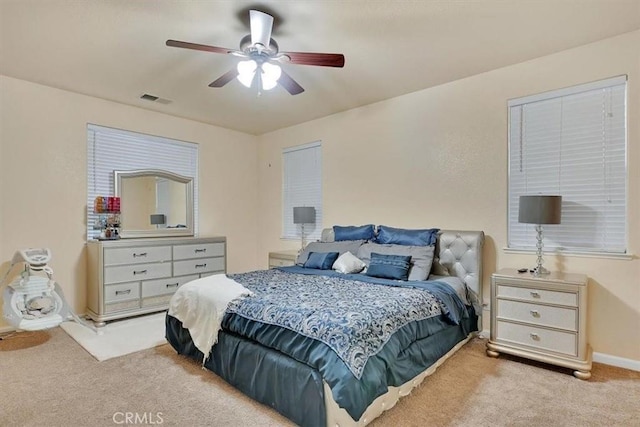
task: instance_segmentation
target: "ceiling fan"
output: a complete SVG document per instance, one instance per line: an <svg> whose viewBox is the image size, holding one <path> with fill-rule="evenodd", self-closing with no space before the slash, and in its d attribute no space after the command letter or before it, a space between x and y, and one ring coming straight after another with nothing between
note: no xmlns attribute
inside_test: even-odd
<svg viewBox="0 0 640 427"><path fill-rule="evenodd" d="M245 59L238 63L237 67L224 74L208 85L215 88L222 87L236 78L246 87L257 87L259 93L263 90L269 90L279 84L292 95L300 94L305 90L277 64L280 63L334 67L344 67L345 58L343 54L300 52L279 52L278 44L271 37L273 25L273 16L257 10L250 10L250 25L251 33L240 40L240 50L237 50L174 40L166 40L167 46L191 49L215 53L230 54Z"/></svg>

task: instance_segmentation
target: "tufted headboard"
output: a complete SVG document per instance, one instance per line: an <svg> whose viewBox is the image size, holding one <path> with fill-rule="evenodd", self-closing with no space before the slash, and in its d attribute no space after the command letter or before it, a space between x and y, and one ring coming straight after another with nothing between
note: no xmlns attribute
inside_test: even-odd
<svg viewBox="0 0 640 427"><path fill-rule="evenodd" d="M484 242L484 231L441 230L438 234L431 274L455 276L460 278L475 294L478 306L482 304L482 250ZM322 231L321 240L327 242L334 241L333 229L327 228Z"/></svg>

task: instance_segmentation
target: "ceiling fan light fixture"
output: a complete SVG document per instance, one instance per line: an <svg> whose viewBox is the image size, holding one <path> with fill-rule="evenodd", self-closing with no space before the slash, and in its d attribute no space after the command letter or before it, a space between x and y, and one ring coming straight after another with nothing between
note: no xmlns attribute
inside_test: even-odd
<svg viewBox="0 0 640 427"><path fill-rule="evenodd" d="M262 86L263 90L271 90L276 86L281 75L281 70L280 66L266 62L262 64Z"/></svg>
<svg viewBox="0 0 640 427"><path fill-rule="evenodd" d="M252 60L248 60L246 61L240 61L237 66L238 75L237 78L242 84L248 88L250 88L252 84L256 72L257 66L256 61Z"/></svg>

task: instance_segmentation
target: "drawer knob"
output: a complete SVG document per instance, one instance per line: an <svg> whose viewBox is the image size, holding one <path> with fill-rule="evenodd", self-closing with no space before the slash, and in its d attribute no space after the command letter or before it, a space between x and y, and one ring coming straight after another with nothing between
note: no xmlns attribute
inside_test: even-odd
<svg viewBox="0 0 640 427"><path fill-rule="evenodd" d="M540 340L540 338L538 334L534 333L530 333L530 336L533 340L538 341Z"/></svg>
<svg viewBox="0 0 640 427"><path fill-rule="evenodd" d="M166 284L166 288L169 288L178 287L178 283L168 283L170 284Z"/></svg>
<svg viewBox="0 0 640 427"><path fill-rule="evenodd" d="M139 271L134 270L133 273L135 275L144 274L148 273L147 272L146 268L145 270L137 270Z"/></svg>
<svg viewBox="0 0 640 427"><path fill-rule="evenodd" d="M203 264L197 264L196 263L195 268L202 268L206 267L207 264L205 263Z"/></svg>
<svg viewBox="0 0 640 427"><path fill-rule="evenodd" d="M540 298L540 294L538 292L532 291L531 290L530 295L534 298Z"/></svg>
<svg viewBox="0 0 640 427"><path fill-rule="evenodd" d="M134 258L139 257L146 257L147 255L147 253L145 252L143 253L138 253L140 254L133 253L133 256Z"/></svg>
<svg viewBox="0 0 640 427"><path fill-rule="evenodd" d="M118 295L130 294L131 293L131 289L126 289L128 290L119 290L121 291L116 290L115 294Z"/></svg>
<svg viewBox="0 0 640 427"><path fill-rule="evenodd" d="M537 318L540 317L540 313L536 310L530 310L530 313L532 316Z"/></svg>
<svg viewBox="0 0 640 427"><path fill-rule="evenodd" d="M206 252L206 248L201 248L203 249L195 249L195 253L201 253Z"/></svg>

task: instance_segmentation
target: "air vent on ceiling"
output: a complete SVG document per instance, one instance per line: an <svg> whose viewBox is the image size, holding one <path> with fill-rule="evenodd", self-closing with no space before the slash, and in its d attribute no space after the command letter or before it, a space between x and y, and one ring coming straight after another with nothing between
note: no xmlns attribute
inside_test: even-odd
<svg viewBox="0 0 640 427"><path fill-rule="evenodd" d="M140 98L141 99L162 104L167 104L171 103L171 101L166 99L161 98L150 94L144 93L146 94L141 95Z"/></svg>

